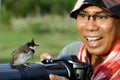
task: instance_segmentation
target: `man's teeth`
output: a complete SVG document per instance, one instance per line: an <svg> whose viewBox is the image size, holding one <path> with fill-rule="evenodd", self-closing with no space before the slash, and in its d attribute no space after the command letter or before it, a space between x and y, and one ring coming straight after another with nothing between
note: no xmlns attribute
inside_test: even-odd
<svg viewBox="0 0 120 80"><path fill-rule="evenodd" d="M100 37L87 37L87 40L90 41L100 40L102 38Z"/></svg>

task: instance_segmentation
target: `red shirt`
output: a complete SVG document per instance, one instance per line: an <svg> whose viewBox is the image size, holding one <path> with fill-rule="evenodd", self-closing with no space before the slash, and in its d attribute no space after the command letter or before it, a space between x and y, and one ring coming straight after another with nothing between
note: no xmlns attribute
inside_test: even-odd
<svg viewBox="0 0 120 80"><path fill-rule="evenodd" d="M117 42L113 48L108 56L105 61L104 61L95 68L93 74L91 78L91 80L120 80L120 40L118 41ZM90 63L90 61L87 55L86 48L83 44L81 48L80 47L79 57L78 55L79 60L83 62Z"/></svg>

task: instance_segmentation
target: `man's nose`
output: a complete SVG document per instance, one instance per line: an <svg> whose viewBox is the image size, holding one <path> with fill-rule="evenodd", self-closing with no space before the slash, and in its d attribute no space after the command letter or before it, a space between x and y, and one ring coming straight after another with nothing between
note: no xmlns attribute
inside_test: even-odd
<svg viewBox="0 0 120 80"><path fill-rule="evenodd" d="M97 23L96 22L93 17L89 17L85 27L86 30L91 31L95 31L99 29L99 27Z"/></svg>

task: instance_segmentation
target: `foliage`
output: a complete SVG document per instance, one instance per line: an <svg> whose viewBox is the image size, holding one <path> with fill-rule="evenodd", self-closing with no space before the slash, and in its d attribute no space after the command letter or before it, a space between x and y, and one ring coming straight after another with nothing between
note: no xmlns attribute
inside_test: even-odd
<svg viewBox="0 0 120 80"><path fill-rule="evenodd" d="M41 14L47 14L45 13L50 14L50 13L57 14L64 14L64 12L68 12L72 9L74 4L76 0L69 0L71 1L65 0L2 0L2 5L7 9L5 10L11 11L14 15L18 16L22 16L24 17L28 14L33 14L33 15L38 12L40 11Z"/></svg>
<svg viewBox="0 0 120 80"><path fill-rule="evenodd" d="M1 10L0 16L1 14L0 18L0 21L5 24L10 24L11 14L8 10L7 12L4 8L4 10Z"/></svg>

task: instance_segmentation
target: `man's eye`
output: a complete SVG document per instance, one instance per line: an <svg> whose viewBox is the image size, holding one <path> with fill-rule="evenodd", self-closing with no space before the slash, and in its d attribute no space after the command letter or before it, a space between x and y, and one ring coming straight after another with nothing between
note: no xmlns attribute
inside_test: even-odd
<svg viewBox="0 0 120 80"><path fill-rule="evenodd" d="M86 17L87 15L88 14L81 13L77 14L81 17Z"/></svg>
<svg viewBox="0 0 120 80"><path fill-rule="evenodd" d="M106 15L96 15L96 18L101 19L107 19L109 17Z"/></svg>

